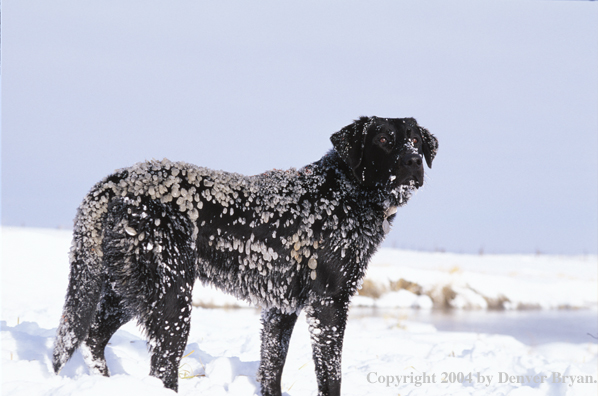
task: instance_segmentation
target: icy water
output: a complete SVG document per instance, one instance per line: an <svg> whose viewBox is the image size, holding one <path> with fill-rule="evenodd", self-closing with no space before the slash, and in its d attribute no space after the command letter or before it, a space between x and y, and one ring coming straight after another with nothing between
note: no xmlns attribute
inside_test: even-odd
<svg viewBox="0 0 598 396"><path fill-rule="evenodd" d="M440 331L471 332L509 335L528 345L534 345L553 342L582 343L598 343L598 310L539 310L505 311L429 311L402 309L355 308L351 310L351 314L360 317L369 316L392 316L398 319L430 324Z"/></svg>

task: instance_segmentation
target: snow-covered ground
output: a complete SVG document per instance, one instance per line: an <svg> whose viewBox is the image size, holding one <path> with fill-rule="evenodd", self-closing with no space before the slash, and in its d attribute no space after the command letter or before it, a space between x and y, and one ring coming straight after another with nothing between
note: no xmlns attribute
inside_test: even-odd
<svg viewBox="0 0 598 396"><path fill-rule="evenodd" d="M596 341L578 344L558 343L527 345L505 335L439 331L431 325L389 315L370 316L352 315L348 323L343 356L343 395L350 395L594 395L598 394L598 346ZM2 395L68 395L175 394L163 388L160 381L149 376L149 359L144 338L132 322L116 333L106 351L112 378L90 376L78 351L58 377L52 373L50 358L55 330L60 316L68 279L67 253L70 245L70 231L3 227L2 232L1 303ZM374 258L360 296L354 297L354 306L400 307L472 309L579 308L595 311L598 306L598 269L596 256L567 257L518 255L468 255L414 252L383 249ZM238 309L224 308L242 304L209 288L196 287L194 301L199 307L194 309L187 353L181 364L179 393L192 395L260 395L255 375L259 362L259 311L253 308ZM316 387L306 323L300 318L294 332L283 378L283 391L291 395L316 395Z"/></svg>

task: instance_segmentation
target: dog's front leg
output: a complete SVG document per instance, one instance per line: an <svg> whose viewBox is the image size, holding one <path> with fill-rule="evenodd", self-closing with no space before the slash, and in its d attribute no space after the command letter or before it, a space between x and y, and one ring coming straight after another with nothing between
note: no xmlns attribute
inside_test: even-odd
<svg viewBox="0 0 598 396"><path fill-rule="evenodd" d="M340 299L337 297L328 297L313 302L306 308L306 312L311 338L319 392L318 396L335 396L340 395L341 379L341 363L342 345L349 303L348 299Z"/></svg>
<svg viewBox="0 0 598 396"><path fill-rule="evenodd" d="M263 327L261 335L261 361L257 377L261 385L262 396L277 396L281 395L281 380L282 372L286 357L293 328L297 319L297 313L283 313L275 308L263 310L261 319Z"/></svg>

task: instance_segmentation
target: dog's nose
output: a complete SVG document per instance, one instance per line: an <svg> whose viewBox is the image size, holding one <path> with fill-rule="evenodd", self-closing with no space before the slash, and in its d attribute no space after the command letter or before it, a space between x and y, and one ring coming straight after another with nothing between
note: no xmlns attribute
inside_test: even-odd
<svg viewBox="0 0 598 396"><path fill-rule="evenodd" d="M406 167L418 168L422 166L422 157L416 154L409 154L404 157L403 157L402 161L403 165L408 166Z"/></svg>

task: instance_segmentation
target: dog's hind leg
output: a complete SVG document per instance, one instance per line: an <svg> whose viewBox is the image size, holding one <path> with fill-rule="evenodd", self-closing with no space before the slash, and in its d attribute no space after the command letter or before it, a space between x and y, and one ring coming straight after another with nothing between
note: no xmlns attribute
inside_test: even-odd
<svg viewBox="0 0 598 396"><path fill-rule="evenodd" d="M93 355L92 360L101 363L98 368L99 372L108 373L103 367L103 348L114 331L131 316L136 319L149 339L148 345L151 355L151 375L162 380L165 387L176 390L178 385L178 373L179 363L185 348L189 332L193 285L195 280L196 249L193 235L197 235L196 225L176 207L145 198L134 200L126 197L109 203L105 222L103 244L104 258L110 289L105 291L107 296L102 310L105 315L96 317L97 326L93 327L89 346ZM122 310L113 311L115 305L123 306ZM113 298L122 300L122 304L116 302ZM113 289L114 297L109 293Z"/></svg>
<svg viewBox="0 0 598 396"><path fill-rule="evenodd" d="M319 396L340 396L341 378L341 364L342 346L349 304L348 298L328 297L312 302L305 310L312 342L313 356L315 364Z"/></svg>
<svg viewBox="0 0 598 396"><path fill-rule="evenodd" d="M106 250L115 252L114 259L110 261L111 274L117 277L116 292L122 295L132 314L143 328L149 340L149 348L152 355L150 374L162 380L166 387L177 391L179 363L185 349L190 328L190 318L192 305L192 291L195 279L196 251L193 235L195 225L176 208L153 201L148 201L136 206L115 207L116 219L125 218L127 226L123 231L121 221L115 222L117 234L110 234L115 248ZM120 246L127 247L123 257L119 259ZM125 238L124 243L118 242L119 238Z"/></svg>
<svg viewBox="0 0 598 396"><path fill-rule="evenodd" d="M183 293L171 287L158 302L158 306L162 307L145 320L144 326L148 336L151 355L151 367L150 374L162 380L165 387L178 391L178 371L180 362L186 346L190 328L191 300L191 290Z"/></svg>
<svg viewBox="0 0 598 396"><path fill-rule="evenodd" d="M91 325L88 336L84 343L81 347L86 363L93 372L109 377L109 372L105 358L105 348L113 334L124 324L131 320L132 316L128 309L124 306L122 298L116 294L109 284L106 284L104 293L94 319Z"/></svg>
<svg viewBox="0 0 598 396"><path fill-rule="evenodd" d="M275 308L263 310L261 320L263 326L261 336L261 361L257 376L261 386L262 395L267 396L277 396L281 395L281 377L293 329L297 319L297 313L283 313Z"/></svg>

